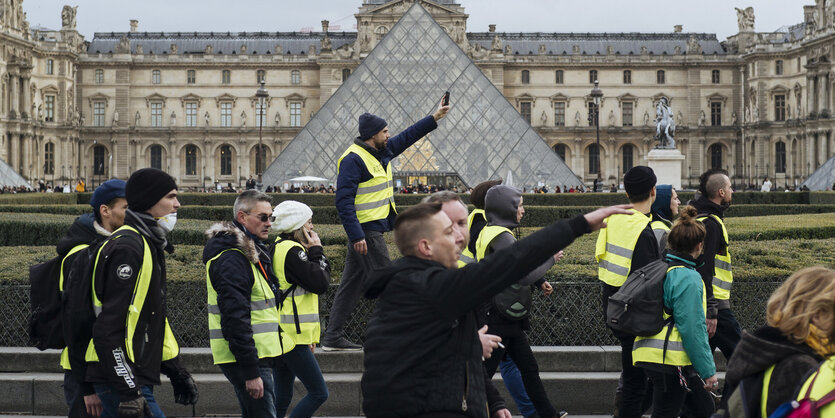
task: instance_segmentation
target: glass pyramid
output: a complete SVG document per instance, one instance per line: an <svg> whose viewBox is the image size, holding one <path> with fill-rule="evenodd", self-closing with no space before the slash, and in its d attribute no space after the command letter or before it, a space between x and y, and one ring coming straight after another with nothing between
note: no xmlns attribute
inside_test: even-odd
<svg viewBox="0 0 835 418"><path fill-rule="evenodd" d="M0 188L7 186L12 187L24 186L31 189L32 187L23 177L13 170L13 168L4 161L0 159Z"/></svg>
<svg viewBox="0 0 835 418"><path fill-rule="evenodd" d="M469 187L489 179L512 177L516 186L532 186L542 182L549 185L578 186L582 182L567 166L420 4L416 2L277 158L272 163L264 173L265 184L278 184L297 176L318 176L336 181L336 164L341 155L357 136L358 116L365 111L384 117L393 136L435 110L444 91L450 91L452 108L436 129L392 161L395 173L418 172L455 173Z"/></svg>
<svg viewBox="0 0 835 418"><path fill-rule="evenodd" d="M821 191L832 190L835 185L835 155L833 155L804 181L801 186L805 185L807 187L812 191Z"/></svg>

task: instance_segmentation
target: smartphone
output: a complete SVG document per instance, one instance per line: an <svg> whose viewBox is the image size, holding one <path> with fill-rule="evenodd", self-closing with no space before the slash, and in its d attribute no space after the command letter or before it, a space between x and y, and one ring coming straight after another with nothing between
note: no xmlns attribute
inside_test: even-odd
<svg viewBox="0 0 835 418"><path fill-rule="evenodd" d="M447 90L444 94L442 101L442 106L448 106L449 104L450 92L448 91Z"/></svg>

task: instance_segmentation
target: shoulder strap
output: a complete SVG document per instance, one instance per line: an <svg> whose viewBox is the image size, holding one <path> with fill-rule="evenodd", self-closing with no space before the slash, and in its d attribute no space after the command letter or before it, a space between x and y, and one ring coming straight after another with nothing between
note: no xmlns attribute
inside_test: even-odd
<svg viewBox="0 0 835 418"><path fill-rule="evenodd" d="M815 402L815 406L819 409L828 404L834 401L835 401L835 389L833 389L821 398Z"/></svg>

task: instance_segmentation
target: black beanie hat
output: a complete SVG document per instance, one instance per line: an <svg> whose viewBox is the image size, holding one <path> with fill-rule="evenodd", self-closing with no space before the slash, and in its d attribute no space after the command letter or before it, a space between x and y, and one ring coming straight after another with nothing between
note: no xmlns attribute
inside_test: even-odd
<svg viewBox="0 0 835 418"><path fill-rule="evenodd" d="M648 192L656 185L657 179L652 169L646 166L635 166L626 172L623 180L626 193L632 196L640 195Z"/></svg>
<svg viewBox="0 0 835 418"><path fill-rule="evenodd" d="M367 140L384 129L387 125L387 122L383 119L375 115L366 112L359 116L358 123L359 121L359 139L363 141Z"/></svg>
<svg viewBox="0 0 835 418"><path fill-rule="evenodd" d="M132 174L127 182L125 192L129 208L130 209L137 212L144 212L152 207L171 191L177 188L175 180L168 174L164 171L152 168L145 168L136 171Z"/></svg>

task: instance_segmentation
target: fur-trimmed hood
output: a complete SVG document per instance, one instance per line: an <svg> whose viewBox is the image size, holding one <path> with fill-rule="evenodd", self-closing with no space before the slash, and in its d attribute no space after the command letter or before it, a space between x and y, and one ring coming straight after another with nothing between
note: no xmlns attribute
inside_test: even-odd
<svg viewBox="0 0 835 418"><path fill-rule="evenodd" d="M205 263L222 251L232 248L240 249L251 263L256 264L259 262L257 245L251 238L232 222L225 221L212 225L205 233L207 240L203 254L203 262Z"/></svg>

